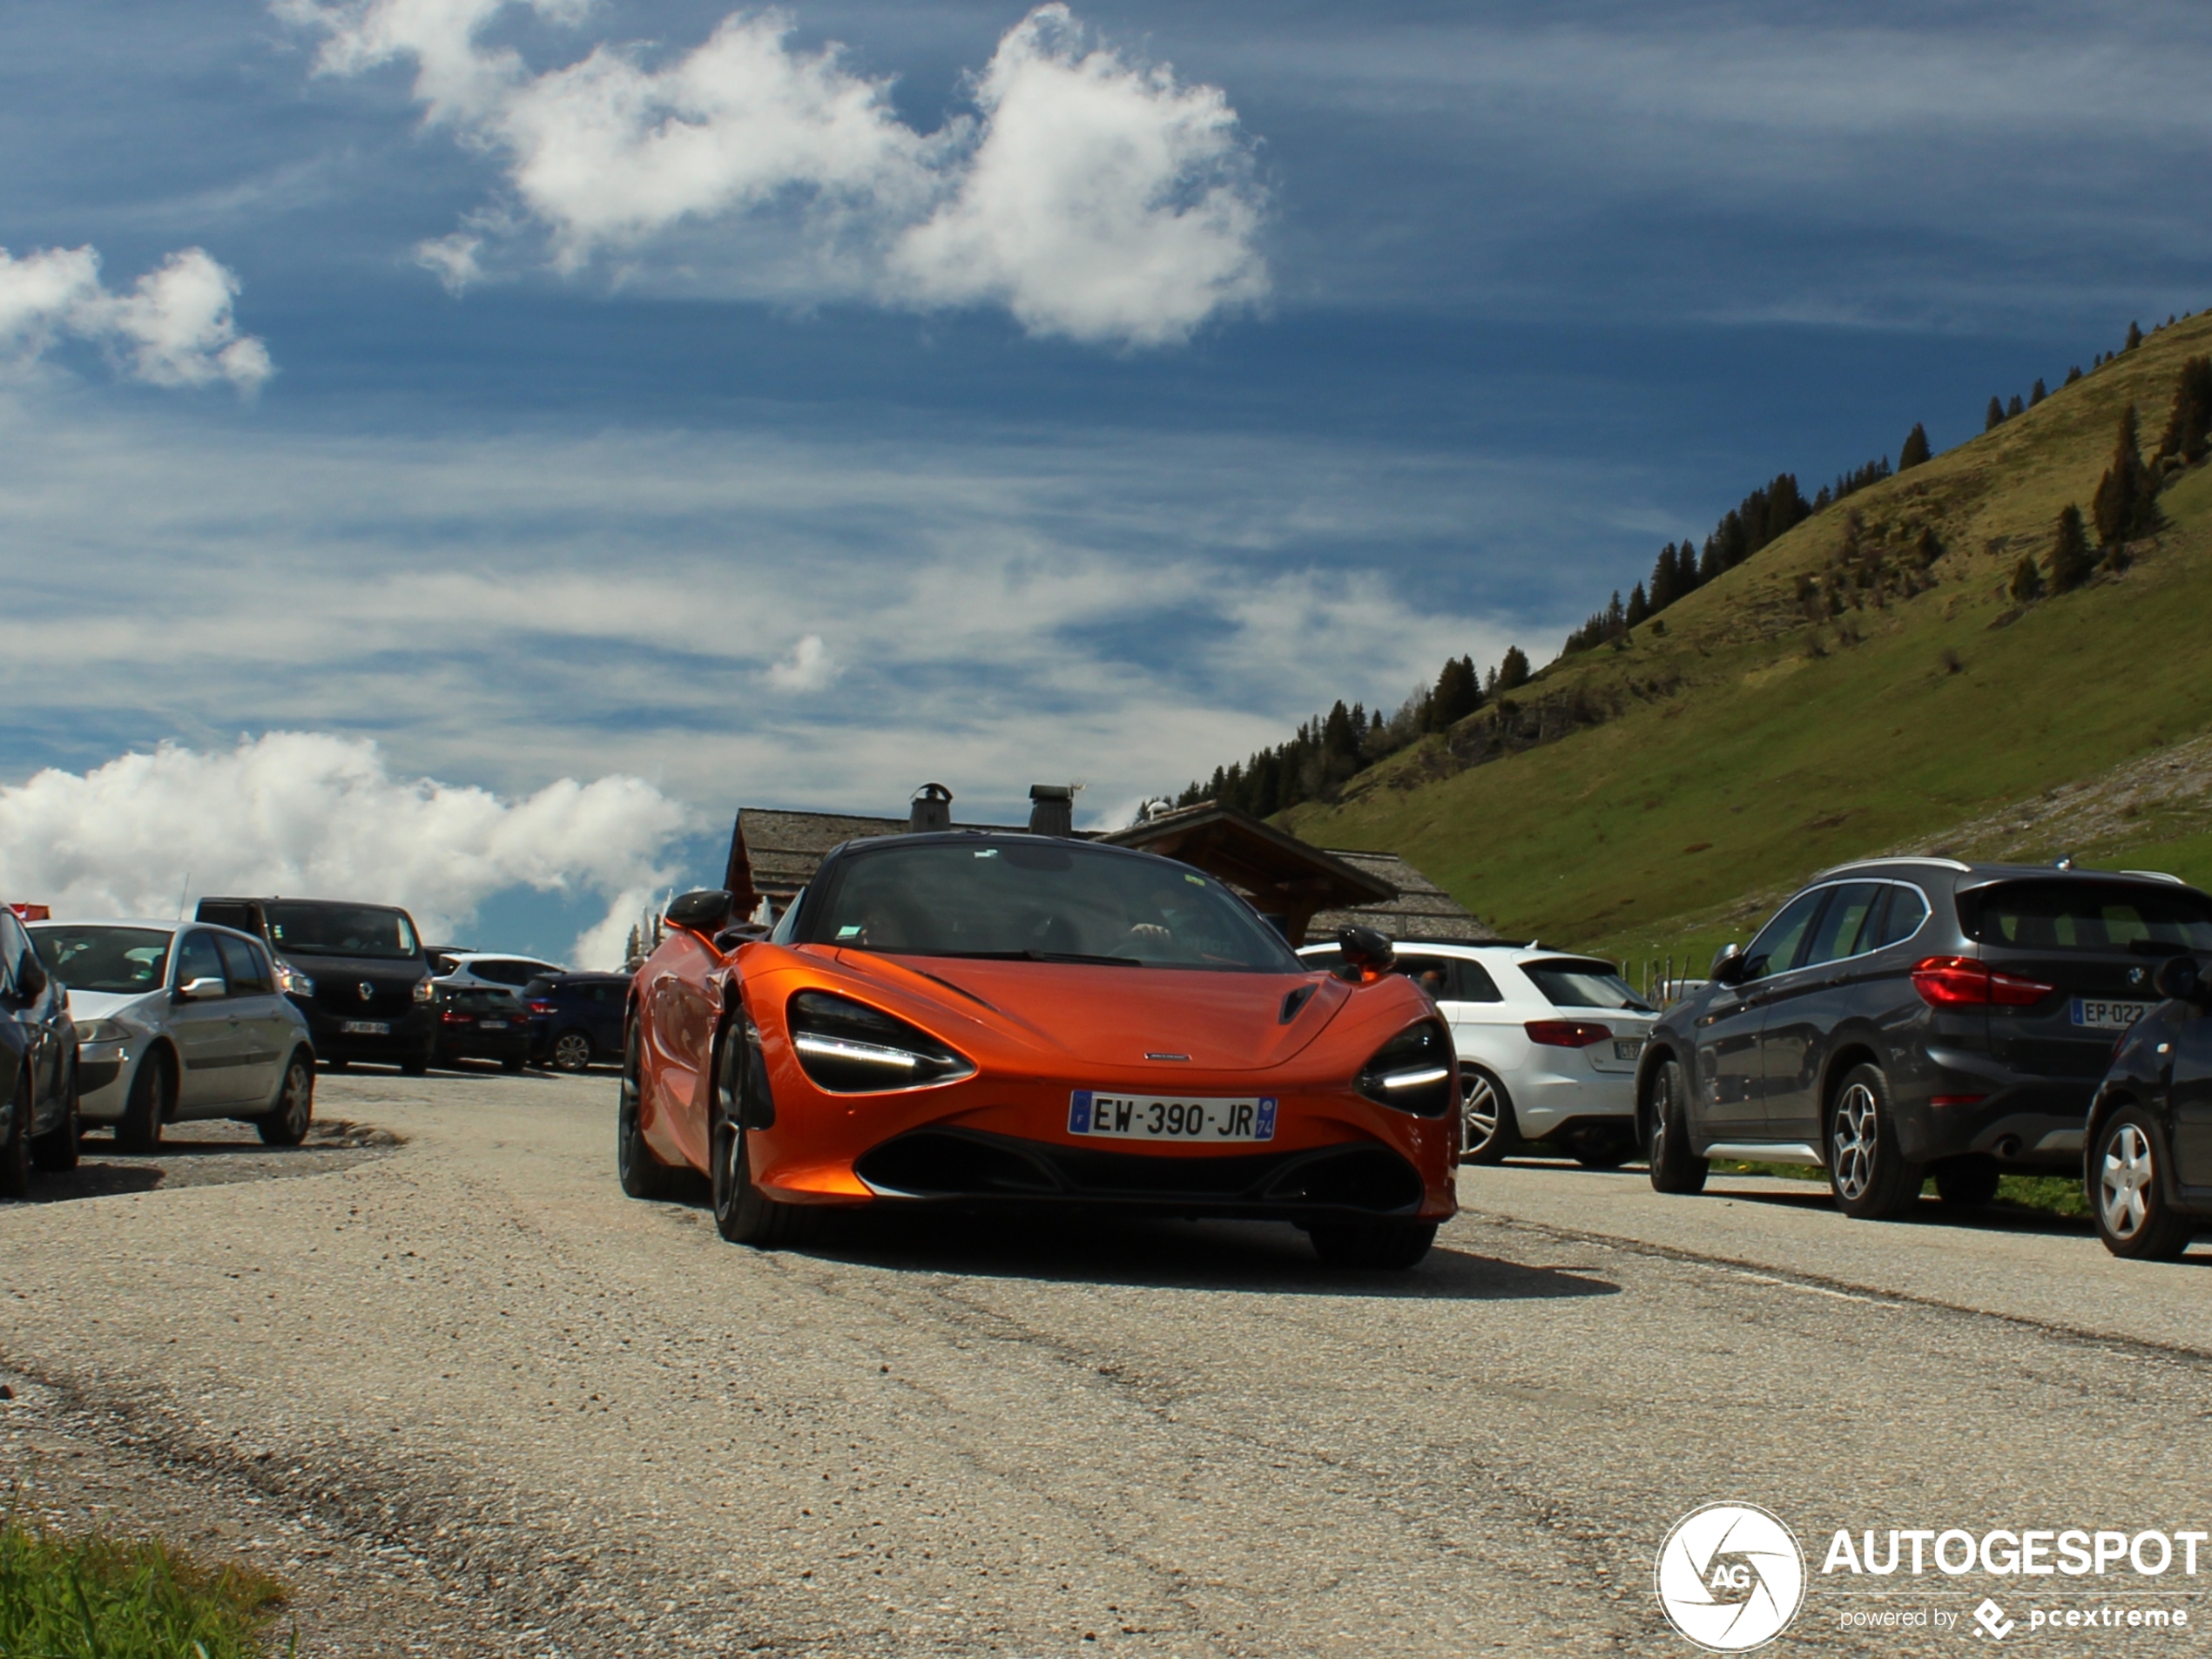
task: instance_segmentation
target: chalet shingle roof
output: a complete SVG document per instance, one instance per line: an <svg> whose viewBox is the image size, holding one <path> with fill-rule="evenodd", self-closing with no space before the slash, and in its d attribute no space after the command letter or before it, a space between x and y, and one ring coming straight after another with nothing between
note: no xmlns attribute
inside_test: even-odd
<svg viewBox="0 0 2212 1659"><path fill-rule="evenodd" d="M1333 849L1331 855L1394 887L1397 896L1385 901L1316 914L1309 925L1309 938L1325 941L1346 926L1372 927L1397 941L1421 940L1437 943L1489 943L1500 941L1496 932L1459 904L1414 867L1393 853Z"/></svg>

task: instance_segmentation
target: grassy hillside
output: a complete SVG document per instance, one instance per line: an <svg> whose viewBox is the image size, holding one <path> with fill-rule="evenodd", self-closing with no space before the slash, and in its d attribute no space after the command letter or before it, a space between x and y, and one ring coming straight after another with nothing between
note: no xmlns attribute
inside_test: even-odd
<svg viewBox="0 0 2212 1659"><path fill-rule="evenodd" d="M1284 821L1322 845L1398 850L1510 937L1541 937L1637 962L1656 955L1700 960L1813 870L1876 852L1938 850L2165 868L2212 884L2211 742L2212 663L2212 465L2175 480L2161 499L2168 529L2134 547L2132 565L2073 593L2018 607L2006 586L2023 552L2043 557L2065 505L2090 506L2124 405L2140 407L2146 454L2157 444L2184 357L2212 351L2212 313L2171 327L1995 430L1819 514L1635 632L1623 650L1601 649L1556 663L1513 698L1360 774L1337 802L1295 807ZM1523 748L1539 725L1573 734Z"/></svg>

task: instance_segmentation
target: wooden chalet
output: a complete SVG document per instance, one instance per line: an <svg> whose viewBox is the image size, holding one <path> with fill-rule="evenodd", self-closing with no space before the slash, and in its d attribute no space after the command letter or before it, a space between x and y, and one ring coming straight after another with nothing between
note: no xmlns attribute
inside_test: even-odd
<svg viewBox="0 0 2212 1659"><path fill-rule="evenodd" d="M949 792L932 785L919 793L907 819L744 806L736 816L725 884L748 910L764 897L779 915L833 848L848 840L927 829L1009 830L1064 834L1160 853L1215 876L1242 894L1296 946L1348 925L1375 926L1395 938L1478 942L1496 937L1409 865L1390 854L1325 851L1238 809L1211 803L1156 812L1126 829L1100 833L1067 828L1070 803L1067 791L1042 785L1031 792L1035 805L1028 826L953 822Z"/></svg>

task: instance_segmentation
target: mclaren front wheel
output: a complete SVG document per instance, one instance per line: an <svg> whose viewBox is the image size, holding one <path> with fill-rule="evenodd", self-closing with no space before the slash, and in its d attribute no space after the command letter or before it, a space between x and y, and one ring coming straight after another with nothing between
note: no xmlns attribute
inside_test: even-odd
<svg viewBox="0 0 2212 1659"><path fill-rule="evenodd" d="M763 1192L752 1179L747 1116L748 1083L756 1048L749 1022L740 1022L724 1035L711 1096L711 1201L717 1229L725 1239L765 1250L800 1244L815 1218L813 1211L777 1202Z"/></svg>

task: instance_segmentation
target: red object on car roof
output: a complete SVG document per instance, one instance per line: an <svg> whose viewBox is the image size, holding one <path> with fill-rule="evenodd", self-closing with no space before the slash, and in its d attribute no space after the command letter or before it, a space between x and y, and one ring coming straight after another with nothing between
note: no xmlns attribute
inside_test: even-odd
<svg viewBox="0 0 2212 1659"><path fill-rule="evenodd" d="M51 920L51 907L44 904L24 902L10 902L7 907L23 921L42 921Z"/></svg>

